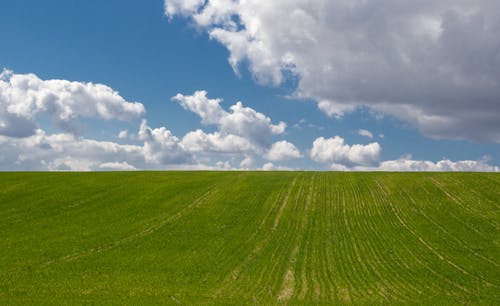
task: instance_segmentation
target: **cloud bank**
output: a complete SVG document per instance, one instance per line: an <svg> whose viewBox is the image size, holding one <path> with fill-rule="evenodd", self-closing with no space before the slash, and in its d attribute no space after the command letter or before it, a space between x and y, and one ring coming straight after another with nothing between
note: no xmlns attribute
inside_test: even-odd
<svg viewBox="0 0 500 306"><path fill-rule="evenodd" d="M124 170L147 169L216 169L253 168L259 158L276 162L303 157L300 152L292 143L284 140L273 142L274 138L284 133L286 125L283 121L273 125L271 118L238 102L225 111L220 105L221 99L208 99L206 91L198 91L191 95L176 94L172 99L185 109L199 115L202 124L215 126L217 130L211 134L199 129L189 132L182 137L178 137L165 127L151 128L144 117L145 109L142 103L126 101L119 93L106 85L62 80L44 80L33 74L16 74L5 69L0 76L0 170ZM115 139L106 141L84 138L82 131L86 120L123 120L132 124L141 117L142 121L135 133L125 129L118 132ZM47 117L55 132L50 133L45 130ZM117 138L122 144L116 143Z"/></svg>
<svg viewBox="0 0 500 306"><path fill-rule="evenodd" d="M207 32L210 37L225 46L229 52L229 63L237 74L244 62L258 83L279 86L290 73L299 79L295 97L315 100L322 111L333 117L340 117L361 107L367 107L378 113L394 116L415 126L424 134L432 138L465 139L478 142L500 143L500 36L499 1L491 0L467 1L463 0L413 1L387 0L378 1L350 0L303 0L249 1L227 0L187 1L165 0L165 14L171 18L178 16L189 19L197 27Z"/></svg>
<svg viewBox="0 0 500 306"><path fill-rule="evenodd" d="M357 167L353 170L364 171L430 171L437 172L448 171L446 172L455 171L492 172L500 172L500 167L487 164L489 159L485 158L478 160L472 160L452 161L448 159L444 159L436 162L421 160L413 160L410 155L396 160L382 161L378 167Z"/></svg>
<svg viewBox="0 0 500 306"><path fill-rule="evenodd" d="M215 131L207 132L199 128L179 137L165 127L150 127L144 117L145 109L140 102L128 102L115 91L106 85L62 80L43 80L33 74L17 74L4 70L0 80L0 170L21 170L82 171L160 169L243 169L288 170L292 169L281 163L308 157L323 169L362 171L500 171L499 167L488 165L488 159L459 161L444 160L436 162L414 160L409 156L396 160L382 161L382 147L376 142L365 144L347 144L341 136L316 138L306 156L292 143L284 139L287 126L285 122L275 122L269 117L245 105L239 101L226 109L221 106L222 99L210 98L205 90L196 91L191 95L178 94L171 98L183 108L198 115L202 125L214 127ZM114 140L89 139L79 133L74 127L80 127L88 120L126 120L132 125L138 118L142 119L140 125L117 132ZM48 118L52 122L54 133L43 130L41 122ZM359 135L373 137L368 130L358 130Z"/></svg>
<svg viewBox="0 0 500 306"><path fill-rule="evenodd" d="M454 161L445 159L435 162L424 160L414 160L411 155L407 155L395 160L382 160L382 148L376 141L366 145L360 144L356 144L350 145L346 144L343 138L339 136L335 136L331 138L320 137L315 140L310 151L310 158L319 164L327 167L327 169L337 171L432 171L436 172L441 171L460 171L489 172L500 172L500 167L488 164L489 159L485 157L479 160L470 160Z"/></svg>

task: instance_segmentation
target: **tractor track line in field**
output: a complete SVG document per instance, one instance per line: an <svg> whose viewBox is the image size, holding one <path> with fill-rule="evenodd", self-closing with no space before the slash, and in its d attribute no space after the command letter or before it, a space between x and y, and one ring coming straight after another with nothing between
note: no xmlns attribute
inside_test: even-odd
<svg viewBox="0 0 500 306"><path fill-rule="evenodd" d="M233 269L227 274L216 291L214 296L221 297L226 289L226 286L233 283L239 276L242 270L255 256L261 252L264 247L268 244L271 237L271 233L275 232L276 228L279 223L280 215L285 206L288 204L289 198L296 184L297 180L297 176L296 175L286 189L284 197L281 199L280 195L278 196L278 200L281 200L280 205L277 212L271 228L270 227L271 232L261 238L261 240L257 241L252 249L244 259ZM263 219L257 230L251 235L257 237L260 235L262 236L262 231L267 221L267 218L271 216L273 210L271 207L270 214Z"/></svg>
<svg viewBox="0 0 500 306"><path fill-rule="evenodd" d="M287 301L291 299L294 294L294 292L296 285L295 266L297 260L297 256L299 252L299 247L298 243L299 241L300 235L296 235L295 238L294 246L291 253L289 258L288 263L282 283L281 288L278 294L278 301ZM308 193L306 197L305 212L310 205L311 201L313 184L311 183ZM303 231L306 226L307 218L307 214L304 212L301 222L298 229L301 234ZM312 182L314 182L315 177L313 175ZM298 201L298 194L296 197Z"/></svg>
<svg viewBox="0 0 500 306"><path fill-rule="evenodd" d="M187 214L189 211L205 202L209 196L215 192L213 188L204 193L189 204L182 208L176 213L164 219L161 219L141 231L117 240L111 243L88 249L89 250L78 252L64 256L58 259L51 260L41 265L42 267L46 267L57 262L70 262L81 258L87 256L104 252L110 250L139 238L152 234L167 224L177 220Z"/></svg>
<svg viewBox="0 0 500 306"><path fill-rule="evenodd" d="M278 227L281 217L282 214L285 207L288 203L288 201L294 186L295 186L297 179L297 177L295 177L284 199L281 204L277 214L275 218L274 223L272 228L274 231Z"/></svg>
<svg viewBox="0 0 500 306"><path fill-rule="evenodd" d="M498 230L500 229L499 225L495 222L490 220L488 217L484 216L481 212L476 210L472 208L466 203L463 202L463 200L456 196L451 194L450 192L446 190L442 183L438 181L434 178L430 177L429 179L434 183L437 188L441 190L444 194L465 211L467 211L481 217L485 223L486 223Z"/></svg>
<svg viewBox="0 0 500 306"><path fill-rule="evenodd" d="M438 228L451 240L455 242L463 248L471 253L475 256L482 259L495 266L499 267L500 265L491 259L481 254L474 250L459 239L454 235L453 235L444 227L439 224L426 214L421 208L416 211L426 220L433 225ZM418 203L416 201L405 188L401 188L406 197L412 202L415 207L418 207Z"/></svg>
<svg viewBox="0 0 500 306"><path fill-rule="evenodd" d="M428 264L415 255L415 253L405 245L403 243L402 247L406 249L409 255L413 257L413 259L421 265L427 270L438 277L442 279L451 285L469 294L471 293L469 289L459 284L454 281L443 275ZM403 221L397 212L395 206L391 200L387 197L388 195L386 188L381 185L377 180L376 182L379 187L383 191L386 196L383 201L387 203L390 209L398 222L399 225L403 227L406 231L411 233L408 228L407 224ZM417 239L419 237L417 234Z"/></svg>
<svg viewBox="0 0 500 306"><path fill-rule="evenodd" d="M361 234L357 241L364 241L358 245L360 249L359 254L365 256L366 265L379 282L378 286L370 290L385 300L390 292L391 299L393 297L402 302L407 302L411 301L403 289L399 285L401 280L398 274L392 268L396 263L387 261L385 256L381 251L380 245L385 245L385 239L379 235L379 230L372 220L376 212L379 208L379 202L377 198L373 196L373 192L372 188L368 188L369 192L367 196L372 196L373 202L365 198L359 187L359 183L367 183L365 182L358 182L358 184L350 183L354 201L361 204L355 206L356 214L361 216L359 226L366 235L373 235L377 238L376 243L370 239L362 240L363 234ZM390 281L386 275L387 272L391 273L397 281ZM405 289L411 289L411 286Z"/></svg>

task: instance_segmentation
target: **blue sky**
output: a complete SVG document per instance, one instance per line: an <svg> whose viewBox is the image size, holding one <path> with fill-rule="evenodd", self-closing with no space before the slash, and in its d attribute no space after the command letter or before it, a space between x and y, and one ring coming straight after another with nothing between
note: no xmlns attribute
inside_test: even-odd
<svg viewBox="0 0 500 306"><path fill-rule="evenodd" d="M373 56L362 62L348 56L341 58L329 54L360 52L343 46L333 47L338 32L326 33L324 28L302 26L322 41L312 40L311 47L323 62L318 64L300 45L272 41L272 35L296 37L300 31L282 33L271 27L259 13L259 7L253 9L233 4L229 14L226 7L214 5L211 11L207 9L213 3L166 1L24 1L3 1L0 5L0 31L3 43L0 49L0 66L10 71L4 74L4 94L13 90L13 76L23 77L32 74L42 82L54 79L105 85L118 93L124 101L142 103L145 113L133 112L127 120L121 120L122 113L89 115L73 110L72 116L79 128L77 132L65 128L46 107L14 115L28 120L36 126L31 135L0 133L4 156L0 163L3 170L66 170L125 169L214 168L279 168L309 169L494 170L500 163L498 116L483 128L477 124L491 119L462 119L478 101L455 101L441 92L453 91L474 97L474 89L456 88L444 82L442 87L418 96L404 87L411 82L395 82L392 71L376 77L378 65L370 66L372 58L376 63L393 60L378 53L390 54L393 46L369 47L363 52ZM204 115L186 102L170 100L179 93L186 99L201 90L207 91L207 100L196 101L201 105L211 99L223 99L219 106L226 112L238 101L270 120L262 127L270 140L265 143L257 136L214 120L208 124L199 119ZM65 135L83 147L89 140L106 143L73 155L70 148L59 148L58 154L41 153L21 158L43 130L45 142L55 141L53 135ZM491 76L479 62L475 71L479 78L490 77L494 85L489 96L478 96L478 100L484 100L484 112L495 115L499 109L498 74ZM441 103L452 111L456 102L462 112L451 119L451 124L425 125L419 116L433 118L448 111L431 107ZM21 105L28 95L9 95L1 109L11 130L22 129L25 121L7 120L11 105ZM186 151L186 158L169 159L171 146L165 148L165 138L156 137L161 126L177 139L176 150ZM447 32L446 1L444 7L413 8L433 16L442 16L441 37ZM109 143L135 146L137 156L109 155ZM297 5L297 16L317 16L313 0L309 7L300 1L291 1L286 5ZM367 40L380 35L381 42L388 30L374 31L362 28L356 32ZM349 75L318 69L327 63L357 72ZM273 143L281 141L293 146L285 146L278 157L269 158ZM246 142L244 147L227 148L228 134ZM262 63L281 61L284 53L293 57L290 69L280 62L272 67ZM251 39L242 43L242 51L235 47L234 32ZM202 144L211 135L227 142L224 148L217 143ZM378 85L379 78L387 84L394 83L394 91L405 88L402 94L389 92L385 85ZM415 54L407 54L417 67L433 67L434 63L419 63ZM186 140L185 135L198 129L203 130L201 138ZM212 14L208 23L195 18L205 11ZM270 130L282 120L287 128L279 133ZM268 80L273 73L275 66L281 72L280 81ZM328 100L334 112L319 108L319 102ZM261 44L263 53L252 53L254 41ZM337 27L349 33L352 19ZM143 128L149 136L138 136L142 120L147 120ZM227 60L232 56L237 58L237 72ZM144 153L147 143L161 151ZM313 142L321 137L323 141L312 154ZM412 76L404 69L399 76L418 79L420 75ZM463 35L475 26L464 21ZM359 129L370 131L373 137L359 136ZM259 20L260 28L251 31L252 20ZM386 17L397 20L398 15L378 16L374 13L373 19ZM453 69L467 66L459 62L450 64ZM58 99L57 104L64 109L67 100ZM472 58L483 56L471 47ZM498 57L498 47L493 46L490 53ZM127 130L127 137L117 137L121 130ZM475 9L487 9L487 0ZM81 110L87 102L78 100L82 106L71 106ZM248 121L249 127L257 126L253 118ZM305 73L318 74L318 81ZM246 157L253 162L240 165ZM490 136L480 137L487 128ZM431 54L419 60L427 62ZM388 1L380 5L395 6ZM434 22L421 25L422 30ZM450 162L438 166L443 159ZM375 142L379 147L367 147ZM489 14L482 18L489 22ZM70 146L62 141L59 146ZM96 98L95 104L104 103ZM248 11L256 12L250 17ZM116 110L126 112L126 108Z"/></svg>

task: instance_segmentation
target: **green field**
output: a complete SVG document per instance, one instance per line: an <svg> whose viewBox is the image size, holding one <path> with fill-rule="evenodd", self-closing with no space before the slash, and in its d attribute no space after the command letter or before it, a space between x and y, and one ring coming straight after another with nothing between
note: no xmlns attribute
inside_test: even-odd
<svg viewBox="0 0 500 306"><path fill-rule="evenodd" d="M352 173L296 172L112 172L108 173L0 173L0 304L185 304L336 304L500 304L500 175L471 173Z"/></svg>

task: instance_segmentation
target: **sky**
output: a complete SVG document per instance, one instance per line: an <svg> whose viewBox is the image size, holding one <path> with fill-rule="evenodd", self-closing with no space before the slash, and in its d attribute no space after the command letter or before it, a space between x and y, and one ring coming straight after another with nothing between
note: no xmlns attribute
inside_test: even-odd
<svg viewBox="0 0 500 306"><path fill-rule="evenodd" d="M165 0L47 1L21 0L0 2L0 171L68 171L198 169L409 171L500 171L500 21L496 15L500 8L500 2L493 0L464 1L458 0L416 1L306 0Z"/></svg>

